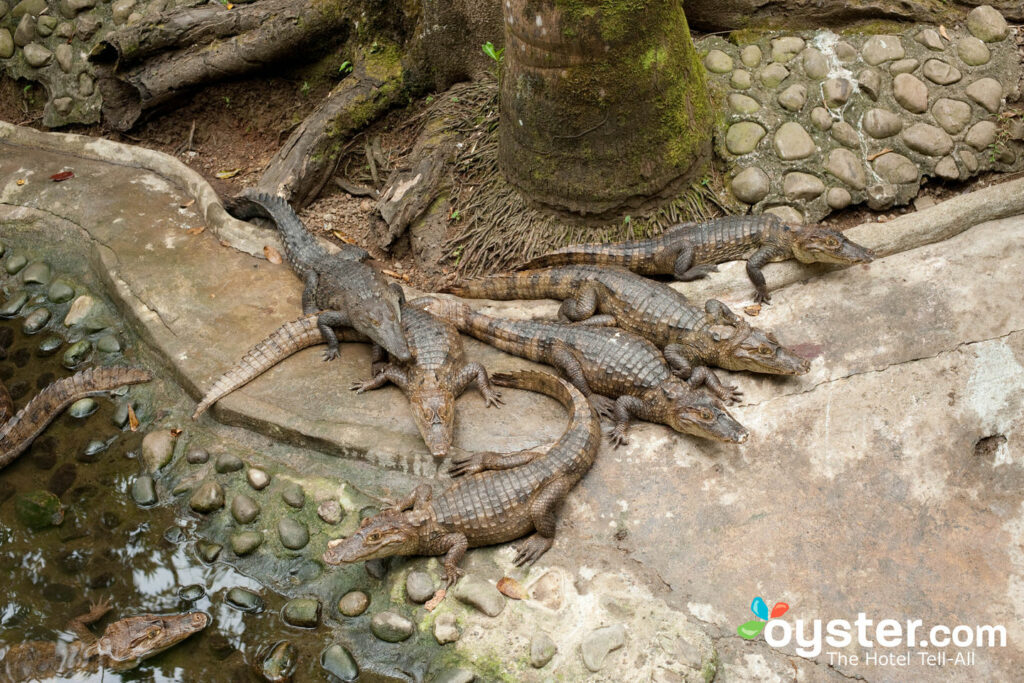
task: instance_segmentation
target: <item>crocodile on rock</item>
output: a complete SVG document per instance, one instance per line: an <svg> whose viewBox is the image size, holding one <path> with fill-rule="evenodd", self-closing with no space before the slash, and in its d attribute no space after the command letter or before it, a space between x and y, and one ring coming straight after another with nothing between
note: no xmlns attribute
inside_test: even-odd
<svg viewBox="0 0 1024 683"><path fill-rule="evenodd" d="M446 291L464 297L502 300L550 298L563 300L559 313L560 319L598 324L613 324L649 340L663 350L665 358L676 373L685 378L699 365L769 374L790 375L805 374L809 369L809 362L781 345L772 334L750 326L720 301L711 299L701 308L692 305L687 298L664 283L656 282L621 268L586 265L573 265L506 274L470 280L448 287Z"/></svg>
<svg viewBox="0 0 1024 683"><path fill-rule="evenodd" d="M333 565L394 556L415 555L444 555L443 564L448 588L464 573L457 566L467 548L508 542L535 532L517 547L516 565L533 563L551 547L555 535L559 505L592 464L602 441L597 413L585 397L576 387L550 374L534 371L494 374L491 379L500 386L542 392L560 401L571 414L567 430L548 450L526 450L512 454L476 453L455 458L450 471L453 476L464 476L437 496L427 484L419 486L409 497L365 520L351 537L329 541L323 560Z"/></svg>
<svg viewBox="0 0 1024 683"><path fill-rule="evenodd" d="M734 387L722 385L705 367L693 372L688 383L675 378L659 350L650 342L620 329L533 320L509 320L486 316L457 301L435 297L424 297L418 301L436 315L449 321L462 331L500 350L557 368L590 399L600 413L613 418L615 424L609 439L617 446L626 442L625 435L632 417L665 424L680 432L725 442L742 443L748 436L746 429L733 419L717 399L695 388L704 383L720 398L735 400L740 395Z"/></svg>
<svg viewBox="0 0 1024 683"><path fill-rule="evenodd" d="M120 367L97 367L83 370L71 376L55 381L46 387L26 404L24 408L12 417L7 417L0 425L0 469L4 468L26 449L39 434L70 404L82 398L111 391L123 385L144 382L151 379L151 375L143 369ZM4 420L4 414L12 409L8 406L0 405L0 420ZM0 394L7 395L4 387ZM0 404L6 403L0 399Z"/></svg>
<svg viewBox="0 0 1024 683"><path fill-rule="evenodd" d="M170 615L156 615L150 614L128 617L111 623L98 639L86 627L104 616L111 609L107 603L99 603L87 613L72 620L67 628L78 637L70 642L26 641L0 649L0 682L16 682L47 679L85 673L94 674L105 671L121 671L133 668L142 661L178 644L190 636L204 629L210 621L208 615L198 612Z"/></svg>
<svg viewBox="0 0 1024 683"><path fill-rule="evenodd" d="M789 226L772 214L728 216L697 223L685 223L671 227L661 235L647 239L603 244L599 243L568 246L528 261L520 269L532 269L573 264L592 264L621 266L643 275L664 274L685 282L698 279L717 269L716 264L735 259L747 258L746 271L756 290L755 300L759 303L771 301L761 268L767 263L794 258L804 263L816 262L845 265L868 263L875 258L871 251L849 240L839 231L818 226Z"/></svg>
<svg viewBox="0 0 1024 683"><path fill-rule="evenodd" d="M418 428L432 454L438 457L447 455L454 436L455 400L474 380L489 406L500 404L500 394L492 387L485 369L478 363L465 363L461 338L451 325L410 304L402 307L402 328L411 356L408 363L392 358L370 381L353 383L352 389L358 392L376 388L390 381L397 385L407 396ZM266 370L302 349L323 343L324 339L315 314L287 323L250 349L239 362L218 379L199 403L193 415L194 420L217 400L262 374ZM346 337L346 341L360 341L360 335L353 333Z"/></svg>
<svg viewBox="0 0 1024 683"><path fill-rule="evenodd" d="M410 353L401 329L401 306L404 296L401 286L396 283L389 284L380 272L364 262L370 255L359 247L347 245L337 254L331 254L319 244L287 202L281 197L247 191L224 203L230 214L241 219L250 219L257 216L270 219L275 222L282 236L288 261L304 282L302 300L303 314L318 313L318 324L327 346L323 359L330 360L338 356L338 341L335 330L354 328L399 360L409 361Z"/></svg>

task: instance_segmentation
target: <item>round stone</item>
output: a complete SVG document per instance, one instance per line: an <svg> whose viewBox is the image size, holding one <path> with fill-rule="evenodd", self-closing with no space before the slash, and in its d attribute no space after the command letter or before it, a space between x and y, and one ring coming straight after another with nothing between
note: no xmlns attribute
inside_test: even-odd
<svg viewBox="0 0 1024 683"><path fill-rule="evenodd" d="M868 111L864 116L861 123L862 129L873 138L880 139L897 134L902 128L903 123L899 116L894 113L884 109L875 108Z"/></svg>
<svg viewBox="0 0 1024 683"><path fill-rule="evenodd" d="M886 183L878 183L868 187L866 192L868 207L876 211L886 210L894 205L897 194L897 189L894 185Z"/></svg>
<svg viewBox="0 0 1024 683"><path fill-rule="evenodd" d="M157 502L157 498L154 481L152 477L148 475L139 475L133 482L131 492L133 500L140 506L144 507L152 505Z"/></svg>
<svg viewBox="0 0 1024 683"><path fill-rule="evenodd" d="M25 267L28 262L27 258L23 255L17 254L13 254L9 256L5 265L5 270L10 274L15 274Z"/></svg>
<svg viewBox="0 0 1024 683"><path fill-rule="evenodd" d="M370 603L369 597L364 593L360 591L352 591L347 593L339 600L338 609L341 614L347 617L353 617L361 615L368 607Z"/></svg>
<svg viewBox="0 0 1024 683"><path fill-rule="evenodd" d="M913 113L923 113L928 107L928 93L927 86L912 74L899 74L893 80L893 95L897 102L905 109Z"/></svg>
<svg viewBox="0 0 1024 683"><path fill-rule="evenodd" d="M9 59L14 55L15 47L14 40L8 28L0 28L0 59Z"/></svg>
<svg viewBox="0 0 1024 683"><path fill-rule="evenodd" d="M51 103L55 111L62 115L66 115L71 112L73 105L73 99L70 97L61 97L57 98L54 98Z"/></svg>
<svg viewBox="0 0 1024 683"><path fill-rule="evenodd" d="M866 173L858 157L849 150L841 148L830 151L825 166L826 170L840 180L857 190L862 190L866 187L867 181Z"/></svg>
<svg viewBox="0 0 1024 683"><path fill-rule="evenodd" d="M738 155L746 154L754 150L766 133L765 129L757 123L745 121L730 125L726 133L726 148L731 154Z"/></svg>
<svg viewBox="0 0 1024 683"><path fill-rule="evenodd" d="M319 600L311 598L294 598L286 603L282 610L282 618L288 625L305 628L313 628L319 625L321 613L321 605Z"/></svg>
<svg viewBox="0 0 1024 683"><path fill-rule="evenodd" d="M906 59L902 59L892 63L889 67L890 74L895 75L902 73L909 73L914 71L919 65L919 60L908 58Z"/></svg>
<svg viewBox="0 0 1024 683"><path fill-rule="evenodd" d="M91 353L91 343L87 340L80 340L68 348L65 352L62 359L62 364L69 369L73 369L85 361Z"/></svg>
<svg viewBox="0 0 1024 683"><path fill-rule="evenodd" d="M784 205L769 207L763 213L777 216L783 224L790 225L799 225L804 223L804 217L798 210L793 207Z"/></svg>
<svg viewBox="0 0 1024 683"><path fill-rule="evenodd" d="M935 59L930 59L925 62L922 72L927 79L939 85L948 85L959 81L962 77L961 71L941 60Z"/></svg>
<svg viewBox="0 0 1024 683"><path fill-rule="evenodd" d="M68 414L76 418L83 418L88 416L95 412L98 408L96 401L90 398L84 398L78 400L73 403L68 410Z"/></svg>
<svg viewBox="0 0 1024 683"><path fill-rule="evenodd" d="M186 602L195 602L205 597L206 593L204 586L197 584L190 584L180 588L177 593L178 598Z"/></svg>
<svg viewBox="0 0 1024 683"><path fill-rule="evenodd" d="M995 9L989 5L982 5L974 9L968 14L966 22L968 30L976 37L986 42L994 42L1003 40L1007 36L1009 29L1005 18Z"/></svg>
<svg viewBox="0 0 1024 683"><path fill-rule="evenodd" d="M831 209L838 210L843 209L850 205L852 201L852 197L849 191L844 188L831 187L826 194L826 202Z"/></svg>
<svg viewBox="0 0 1024 683"><path fill-rule="evenodd" d="M56 46L55 55L59 68L65 73L70 73L73 65L74 54L70 44L62 43Z"/></svg>
<svg viewBox="0 0 1024 683"><path fill-rule="evenodd" d="M445 612L437 617L434 623L434 636L438 644L442 645L457 641L461 636L455 615L450 612Z"/></svg>
<svg viewBox="0 0 1024 683"><path fill-rule="evenodd" d="M102 352L107 353L115 353L121 351L121 346L116 336L108 333L97 340L97 349Z"/></svg>
<svg viewBox="0 0 1024 683"><path fill-rule="evenodd" d="M41 355L46 356L53 354L55 352L63 345L64 341L61 337L54 335L49 336L41 342L38 348Z"/></svg>
<svg viewBox="0 0 1024 683"><path fill-rule="evenodd" d="M281 542L284 547L292 550L298 550L306 546L309 541L309 534L305 525L300 521L287 517L278 520L278 534Z"/></svg>
<svg viewBox="0 0 1024 683"><path fill-rule="evenodd" d="M265 488L269 485L271 479L269 474L262 469L250 467L247 472L247 479L250 486L255 490L261 490Z"/></svg>
<svg viewBox="0 0 1024 683"><path fill-rule="evenodd" d="M752 114L760 110L761 106L755 99L746 95L738 93L730 93L727 98L728 105L734 113L747 115Z"/></svg>
<svg viewBox="0 0 1024 683"><path fill-rule="evenodd" d="M982 151L995 142L998 129L997 125L991 121L981 121L970 127L963 141L978 151Z"/></svg>
<svg viewBox="0 0 1024 683"><path fill-rule="evenodd" d="M800 124L795 122L786 122L777 129L773 142L776 153L781 159L786 161L806 158L815 153L816 147L810 136Z"/></svg>
<svg viewBox="0 0 1024 683"><path fill-rule="evenodd" d="M72 286L63 280L57 280L52 283L49 288L47 294L47 298L54 303L64 303L71 300L74 296L74 290Z"/></svg>
<svg viewBox="0 0 1024 683"><path fill-rule="evenodd" d="M953 148L953 139L942 129L928 124L916 123L905 129L901 135L903 141L910 149L929 156L942 156L948 154Z"/></svg>
<svg viewBox="0 0 1024 683"><path fill-rule="evenodd" d="M149 433L144 437L141 445L142 459L149 471L154 472L167 465L172 459L175 440L174 434L169 430L157 430Z"/></svg>
<svg viewBox="0 0 1024 683"><path fill-rule="evenodd" d="M861 52L864 61L871 66L876 66L884 62L902 59L906 54L899 37L890 35L873 35L863 45Z"/></svg>
<svg viewBox="0 0 1024 683"><path fill-rule="evenodd" d="M768 194L770 187L770 180L766 173L757 167L748 167L739 172L733 179L730 185L732 192L737 199L748 204L755 204Z"/></svg>
<svg viewBox="0 0 1024 683"><path fill-rule="evenodd" d="M332 525L338 524L344 516L344 510L338 501L334 499L322 501L317 508L317 513L321 520L327 524Z"/></svg>
<svg viewBox="0 0 1024 683"><path fill-rule="evenodd" d="M957 157L969 173L977 172L980 166L977 155L969 150L961 150L957 152Z"/></svg>
<svg viewBox="0 0 1024 683"><path fill-rule="evenodd" d="M530 643L530 663L533 668L542 668L547 665L557 652L557 646L548 634L543 631L537 630L534 633Z"/></svg>
<svg viewBox="0 0 1024 683"><path fill-rule="evenodd" d="M752 77L749 71L738 69L732 73L730 81L731 88L743 90L748 89L752 86Z"/></svg>
<svg viewBox="0 0 1024 683"><path fill-rule="evenodd" d="M968 96L979 104L986 108L990 113L996 113L999 109L1002 97L1002 87L998 80L991 78L982 78L968 85L965 91Z"/></svg>
<svg viewBox="0 0 1024 683"><path fill-rule="evenodd" d="M216 561L223 547L219 544L203 540L198 540L195 545L196 555L207 564L211 564Z"/></svg>
<svg viewBox="0 0 1024 683"><path fill-rule="evenodd" d="M427 573L422 571L411 571L406 578L406 593L409 599L413 602L423 604L434 595L436 588L433 578Z"/></svg>
<svg viewBox="0 0 1024 683"><path fill-rule="evenodd" d="M88 295L81 295L74 300L64 320L64 326L71 327L83 322L86 318L90 316L97 307L97 303L95 299Z"/></svg>
<svg viewBox="0 0 1024 683"><path fill-rule="evenodd" d="M793 36L786 36L771 40L772 48L772 61L782 63L788 62L805 48L805 41L801 38Z"/></svg>
<svg viewBox="0 0 1024 683"><path fill-rule="evenodd" d="M831 134L832 138L844 146L851 148L860 148L861 138L855 127L845 121L837 121L831 129Z"/></svg>
<svg viewBox="0 0 1024 683"><path fill-rule="evenodd" d="M224 490L218 482L210 481L204 481L196 490L190 498L189 505L192 510L202 513L209 513L224 507Z"/></svg>
<svg viewBox="0 0 1024 683"><path fill-rule="evenodd" d="M371 632L378 638L387 642L400 642L409 638L415 630L414 624L407 618L393 611L385 611L373 615L370 626Z"/></svg>
<svg viewBox="0 0 1024 683"><path fill-rule="evenodd" d="M230 544L233 552L239 557L247 555L255 551L263 542L264 538L262 532L258 531L245 531L232 534Z"/></svg>
<svg viewBox="0 0 1024 683"><path fill-rule="evenodd" d="M705 67L712 73L727 73L733 69L733 60L729 55L719 49L714 49L709 51L705 58L704 63Z"/></svg>
<svg viewBox="0 0 1024 683"><path fill-rule="evenodd" d="M784 178L783 187L785 196L791 200L809 200L817 197L825 191L825 184L816 176L800 172L787 173Z"/></svg>
<svg viewBox="0 0 1024 683"><path fill-rule="evenodd" d="M822 91L824 100L827 107L832 108L838 107L846 103L853 91L852 85L850 81L844 78L828 78L822 85Z"/></svg>
<svg viewBox="0 0 1024 683"><path fill-rule="evenodd" d="M305 498L305 493L302 487L296 483L290 483L285 486L281 493L281 496L285 503L294 508L299 509L304 506Z"/></svg>
<svg viewBox="0 0 1024 683"><path fill-rule="evenodd" d="M27 284L49 284L51 277L51 270L49 265L44 262L36 262L27 266L21 273L22 280Z"/></svg>
<svg viewBox="0 0 1024 683"><path fill-rule="evenodd" d="M911 160L904 156L893 152L889 152L875 159L872 163L872 167L876 174L889 183L894 184L918 182L919 172L917 167Z"/></svg>
<svg viewBox="0 0 1024 683"><path fill-rule="evenodd" d="M937 123L948 133L952 135L961 132L971 119L971 107L967 102L945 98L939 98L932 107L932 113Z"/></svg>
<svg viewBox="0 0 1024 683"><path fill-rule="evenodd" d="M959 179L959 170L953 157L951 156L945 156L936 164L935 173L940 177L951 180Z"/></svg>
<svg viewBox="0 0 1024 683"><path fill-rule="evenodd" d="M762 50L756 45L748 45L741 50L740 55L740 59L743 64L749 68L754 68L760 64L762 57Z"/></svg>
<svg viewBox="0 0 1024 683"><path fill-rule="evenodd" d="M217 456L214 467L218 473L228 473L241 470L244 466L243 460L230 453L223 453Z"/></svg>
<svg viewBox="0 0 1024 683"><path fill-rule="evenodd" d="M39 68L45 66L51 61L53 54L50 50L37 43L30 43L23 48L23 53L26 63L35 68Z"/></svg>
<svg viewBox="0 0 1024 683"><path fill-rule="evenodd" d="M112 19L115 25L120 25L126 22L136 4L136 0L116 0L111 4L112 12Z"/></svg>
<svg viewBox="0 0 1024 683"><path fill-rule="evenodd" d="M872 100L876 102L881 91L882 83L882 79L881 75L877 70L871 69L864 69L858 75L858 83L862 92L863 92Z"/></svg>
<svg viewBox="0 0 1024 683"><path fill-rule="evenodd" d="M768 88L775 88L785 80L789 75L789 70L785 67L778 63L772 63L761 70L759 77L763 85Z"/></svg>
<svg viewBox="0 0 1024 683"><path fill-rule="evenodd" d="M849 43L845 41L840 41L835 44L834 51L836 56L841 63L849 63L857 59L858 54L856 49Z"/></svg>
<svg viewBox="0 0 1024 683"><path fill-rule="evenodd" d="M230 509L232 515L239 524L247 524L253 521L260 513L260 507L258 503L250 497L240 493L233 498Z"/></svg>
<svg viewBox="0 0 1024 683"><path fill-rule="evenodd" d="M805 85L801 84L794 84L785 89L778 97L778 101L781 106L789 111L796 112L800 111L803 107L807 99L807 89Z"/></svg>
<svg viewBox="0 0 1024 683"><path fill-rule="evenodd" d="M825 78L829 71L827 61L822 53L818 50L814 48L808 48L803 51L802 58L802 63L805 75L811 79L820 81Z"/></svg>
<svg viewBox="0 0 1024 683"><path fill-rule="evenodd" d="M972 36L967 36L958 41L957 46L957 53L960 58L966 65L973 66L979 66L988 63L991 57L989 48L980 40Z"/></svg>
<svg viewBox="0 0 1024 683"><path fill-rule="evenodd" d="M357 680L359 669L355 660L349 651L343 646L337 643L333 643L322 652L320 658L320 664L323 669L332 679L347 683Z"/></svg>
<svg viewBox="0 0 1024 683"><path fill-rule="evenodd" d="M20 292L11 296L0 309L0 318L11 318L16 316L21 310L27 302L29 297L27 292Z"/></svg>
<svg viewBox="0 0 1024 683"><path fill-rule="evenodd" d="M600 628L585 636L580 646L580 650L585 666L592 672L596 673L602 669L607 657L611 652L624 646L626 641L626 632L623 624L616 624L611 626Z"/></svg>
<svg viewBox="0 0 1024 683"><path fill-rule="evenodd" d="M471 606L491 617L496 617L503 611L506 601L505 597L498 591L496 587L485 580L476 576L470 575L465 577L457 583L452 591L453 596L460 602Z"/></svg>
<svg viewBox="0 0 1024 683"><path fill-rule="evenodd" d="M189 449L186 455L186 461L190 464L205 464L209 459L209 453L204 449L196 447Z"/></svg>
<svg viewBox="0 0 1024 683"><path fill-rule="evenodd" d="M28 315L24 320L22 326L22 331L27 335L31 335L37 333L45 327L51 316L50 310L43 308L39 308Z"/></svg>
<svg viewBox="0 0 1024 683"><path fill-rule="evenodd" d="M941 51L945 49L941 38L937 31L929 28L918 32L914 40L933 51Z"/></svg>
<svg viewBox="0 0 1024 683"><path fill-rule="evenodd" d="M83 72L78 75L78 90L80 95L84 97L89 97L95 92L95 82L91 76L87 73Z"/></svg>
<svg viewBox="0 0 1024 683"><path fill-rule="evenodd" d="M225 598L228 605L240 611L247 612L257 612L262 610L264 606L264 601L259 595L247 589L239 587L236 587L229 590Z"/></svg>
<svg viewBox="0 0 1024 683"><path fill-rule="evenodd" d="M827 131L834 125L834 121L828 110L823 107L815 107L811 112L810 117L811 121L815 127L822 131Z"/></svg>

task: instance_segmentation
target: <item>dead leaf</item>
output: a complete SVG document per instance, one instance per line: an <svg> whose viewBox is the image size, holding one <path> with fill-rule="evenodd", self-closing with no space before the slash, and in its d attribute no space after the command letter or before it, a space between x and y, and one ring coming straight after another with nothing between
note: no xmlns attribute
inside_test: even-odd
<svg viewBox="0 0 1024 683"><path fill-rule="evenodd" d="M436 591L433 597L424 604L424 606L427 611L433 611L443 600L446 594L446 589L442 588Z"/></svg>
<svg viewBox="0 0 1024 683"><path fill-rule="evenodd" d="M280 253L275 249L268 245L264 245L263 252L266 260L271 263L276 265L282 263L282 258Z"/></svg>
<svg viewBox="0 0 1024 683"><path fill-rule="evenodd" d="M939 28L939 32L940 34L945 40L950 41L947 31L944 25L940 25Z"/></svg>
<svg viewBox="0 0 1024 683"><path fill-rule="evenodd" d="M893 151L893 150L889 148L885 148L880 151L876 153L869 155L867 158L868 161L872 161L884 155Z"/></svg>
<svg viewBox="0 0 1024 683"><path fill-rule="evenodd" d="M183 430L180 428L174 428L170 430L170 432L171 436L176 438L177 437L181 434Z"/></svg>
<svg viewBox="0 0 1024 683"><path fill-rule="evenodd" d="M19 179L15 182L18 186L22 186L25 185L26 181L25 179Z"/></svg>
<svg viewBox="0 0 1024 683"><path fill-rule="evenodd" d="M333 230L332 233L336 238L347 244L353 244L352 240L346 235L342 232L338 230Z"/></svg>
<svg viewBox="0 0 1024 683"><path fill-rule="evenodd" d="M229 179L234 177L240 173L241 169L233 169L231 170L221 171L216 173L215 177L219 179Z"/></svg>
<svg viewBox="0 0 1024 683"><path fill-rule="evenodd" d="M198 227L193 227L186 230L186 233L190 235L197 235L202 233L206 229L205 226L196 226Z"/></svg>
<svg viewBox="0 0 1024 683"><path fill-rule="evenodd" d="M744 312L749 316L755 317L758 316L761 310L761 304L754 304L744 308Z"/></svg>
<svg viewBox="0 0 1024 683"><path fill-rule="evenodd" d="M131 404L129 402L128 407L128 422L130 430L133 432L137 431L140 425L140 423L137 417Z"/></svg>
<svg viewBox="0 0 1024 683"><path fill-rule="evenodd" d="M497 590L511 599L518 600L527 599L529 595L518 581L510 577L502 577L497 583Z"/></svg>
<svg viewBox="0 0 1024 683"><path fill-rule="evenodd" d="M382 273L396 279L399 279L405 282L410 282L409 276L390 269L381 269Z"/></svg>
<svg viewBox="0 0 1024 683"><path fill-rule="evenodd" d="M195 201L194 197L188 201L182 204L180 204L180 208L188 208L192 206L195 202Z"/></svg>
<svg viewBox="0 0 1024 683"><path fill-rule="evenodd" d="M226 240L220 240L219 242L221 246L226 247L231 247L231 243Z"/></svg>
<svg viewBox="0 0 1024 683"><path fill-rule="evenodd" d="M68 169L67 171L63 171L50 176L50 179L55 182L60 182L74 177L74 173Z"/></svg>

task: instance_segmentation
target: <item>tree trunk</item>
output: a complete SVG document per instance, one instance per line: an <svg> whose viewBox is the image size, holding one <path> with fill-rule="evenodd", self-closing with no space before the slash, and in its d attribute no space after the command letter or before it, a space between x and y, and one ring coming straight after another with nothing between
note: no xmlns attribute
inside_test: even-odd
<svg viewBox="0 0 1024 683"><path fill-rule="evenodd" d="M702 71L679 0L509 0L505 3L505 49L501 89L500 166L507 179L529 198L544 205L581 214L606 214L647 203L699 174L710 157L712 112Z"/></svg>

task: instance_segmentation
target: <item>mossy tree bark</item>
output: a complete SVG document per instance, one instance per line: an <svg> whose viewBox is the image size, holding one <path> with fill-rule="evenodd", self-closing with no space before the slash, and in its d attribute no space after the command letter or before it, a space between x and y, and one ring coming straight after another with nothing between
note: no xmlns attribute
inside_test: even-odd
<svg viewBox="0 0 1024 683"><path fill-rule="evenodd" d="M506 44L501 85L501 122L499 160L504 176L528 198L551 207L581 214L605 214L646 203L699 174L710 157L712 112L703 75L680 0L510 0L504 3Z"/></svg>

